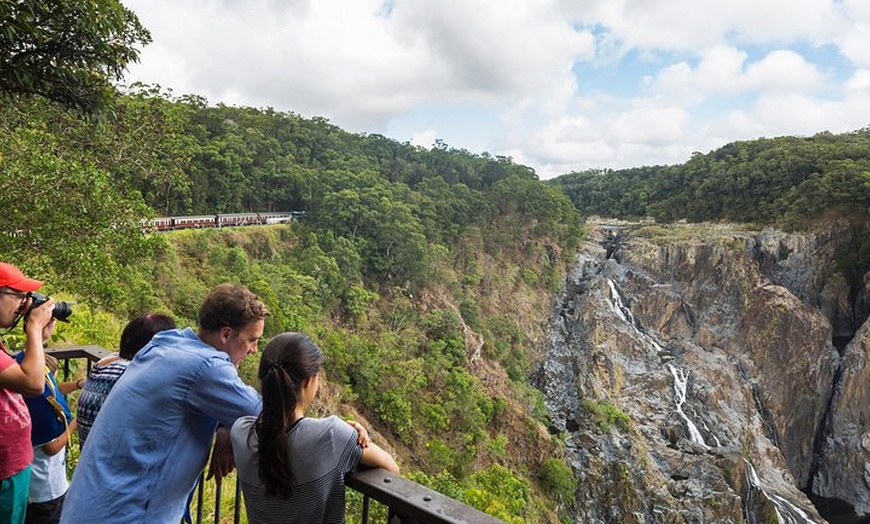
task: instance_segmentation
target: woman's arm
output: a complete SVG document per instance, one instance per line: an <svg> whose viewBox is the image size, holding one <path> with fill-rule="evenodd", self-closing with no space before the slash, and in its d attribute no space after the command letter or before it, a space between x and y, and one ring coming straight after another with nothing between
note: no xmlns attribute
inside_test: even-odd
<svg viewBox="0 0 870 524"><path fill-rule="evenodd" d="M79 379L74 381L69 381L58 384L58 388L61 394L66 395L74 391L82 388L86 379Z"/></svg>
<svg viewBox="0 0 870 524"><path fill-rule="evenodd" d="M379 467L397 474L399 473L399 468L393 457L387 452L375 444L370 442L369 442L368 446L363 449L363 453L359 464L370 467Z"/></svg>

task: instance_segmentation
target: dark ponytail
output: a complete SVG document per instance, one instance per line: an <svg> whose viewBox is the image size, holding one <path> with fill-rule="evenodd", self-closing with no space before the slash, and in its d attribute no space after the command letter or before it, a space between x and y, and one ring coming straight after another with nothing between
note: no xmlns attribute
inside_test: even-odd
<svg viewBox="0 0 870 524"><path fill-rule="evenodd" d="M258 372L263 400L263 408L252 429L257 435L259 442L259 476L265 487L267 495L285 497L289 495L294 481L288 449L287 435L296 422L294 412L305 380L316 375L322 367L323 356L320 350L307 336L297 333L283 333L270 340L263 352Z"/></svg>

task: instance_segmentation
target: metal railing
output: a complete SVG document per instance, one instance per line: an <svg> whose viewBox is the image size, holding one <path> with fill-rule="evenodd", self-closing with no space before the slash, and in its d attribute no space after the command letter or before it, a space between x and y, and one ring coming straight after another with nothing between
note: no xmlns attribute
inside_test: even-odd
<svg viewBox="0 0 870 524"><path fill-rule="evenodd" d="M70 360L82 358L86 360L86 368L88 376L91 370L92 364L111 354L111 352L99 346L72 346L74 347L52 348L45 348L45 354L54 357L63 363L63 381L69 380L70 371L69 366Z"/></svg>
<svg viewBox="0 0 870 524"><path fill-rule="evenodd" d="M431 489L380 468L371 468L350 473L345 480L347 487L362 494L361 524L369 524L371 501L377 501L388 508L387 524L497 524L503 521ZM89 374L93 363L109 355L109 351L97 346L74 346L76 347L46 349L46 353L63 362L64 380L69 378L69 360L84 358ZM190 518L194 524L205 524L206 498L205 491L206 483L204 474L200 477L192 505ZM232 507L234 524L239 524L241 520L242 504L240 483L232 482L235 486ZM214 501L213 522L217 524L222 521L222 484L214 484Z"/></svg>

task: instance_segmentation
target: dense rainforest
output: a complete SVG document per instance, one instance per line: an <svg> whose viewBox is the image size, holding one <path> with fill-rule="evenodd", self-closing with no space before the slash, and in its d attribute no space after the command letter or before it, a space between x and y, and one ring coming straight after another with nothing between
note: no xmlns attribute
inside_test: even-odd
<svg viewBox="0 0 870 524"><path fill-rule="evenodd" d="M226 281L245 283L264 299L272 312L264 338L289 330L305 331L319 342L328 356L328 387L321 409L364 420L398 456L408 476L510 522L558 521L559 510L573 498L573 481L558 436L549 435L541 395L527 381L543 339L552 298L583 232L578 212L560 189L540 183L533 171L512 161L446 147L426 150L380 136L349 134L321 119L263 109L209 105L196 96L174 98L156 88L139 86L114 96L102 117L85 116L39 97L11 97L0 107L0 206L5 210L0 249L5 259L46 280L48 293L76 303L73 321L60 327L52 344L95 344L114 349L123 320L143 310L164 311L192 326L201 299L212 285ZM305 218L291 224L143 235L141 219L152 216L265 210L305 211ZM246 380L254 383L255 355L240 369ZM15 334L5 337L14 346Z"/></svg>
<svg viewBox="0 0 870 524"><path fill-rule="evenodd" d="M151 36L135 15L116 0L59 1L13 0L0 4L0 207L3 211L0 254L46 282L45 291L60 299L75 301L73 320L58 327L51 345L94 344L112 349L128 316L147 310L171 313L181 325L193 324L200 301L211 286L226 281L243 283L261 296L272 312L264 338L292 329L312 335L328 356L326 388L318 411L360 419L398 459L406 475L509 522L558 522L573 498L573 478L558 436L550 436L541 394L526 380L541 345L552 295L583 232L577 211L561 190L543 185L531 170L506 158L472 154L443 144L429 151L380 136L349 134L324 120L266 109L213 106L194 94L176 97L156 86L115 87ZM305 220L265 227L143 234L142 220L149 217L247 211L302 211ZM20 328L3 336L13 350L21 344ZM253 383L254 356L239 371Z"/></svg>
<svg viewBox="0 0 870 524"><path fill-rule="evenodd" d="M200 301L211 286L227 281L244 283L262 297L272 311L264 338L292 329L310 334L327 353L325 393L317 410L359 419L398 457L405 475L509 522L567 522L577 487L560 432L555 433L533 376L543 358L554 297L583 237L582 217L593 215L673 221L734 221L799 228L833 213L852 222L851 235L840 252L840 268L853 284L870 269L870 147L870 131L737 142L677 165L573 173L542 183L531 169L504 157L470 153L441 143L427 150L378 135L348 133L324 120L266 108L215 106L196 95L177 96L158 86L112 87L151 35L115 0L43 4L34 0L17 0L0 6L0 11L0 183L0 258L47 282L45 290L60 299L75 301L72 322L59 326L51 345L94 344L113 349L127 317L146 310L170 313L183 325L193 325ZM245 211L305 211L305 218L289 224L143 235L143 217ZM257 355L241 367L242 376L252 383ZM12 349L21 343L20 328L2 336ZM68 48L45 44L60 29Z"/></svg>
<svg viewBox="0 0 870 524"><path fill-rule="evenodd" d="M686 163L669 166L650 166L616 170L593 170L567 174L547 182L563 189L583 216L596 215L629 219L654 219L660 222L683 220L690 222L723 221L781 227L788 230L805 229L816 221L832 217L844 217L851 225L850 238L845 243L839 258L841 269L853 284L870 269L870 149L870 127L839 135L825 132L807 137L790 136L733 142L706 154L696 153Z"/></svg>

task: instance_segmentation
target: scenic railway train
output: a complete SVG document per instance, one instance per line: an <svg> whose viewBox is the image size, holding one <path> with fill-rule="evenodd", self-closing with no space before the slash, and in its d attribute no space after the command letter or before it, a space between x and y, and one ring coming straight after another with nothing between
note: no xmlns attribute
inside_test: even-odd
<svg viewBox="0 0 870 524"><path fill-rule="evenodd" d="M305 215L303 211L291 211L287 212L232 213L209 215L179 216L159 217L142 220L142 232L160 232L183 229L206 228L259 225L289 222L300 218Z"/></svg>

